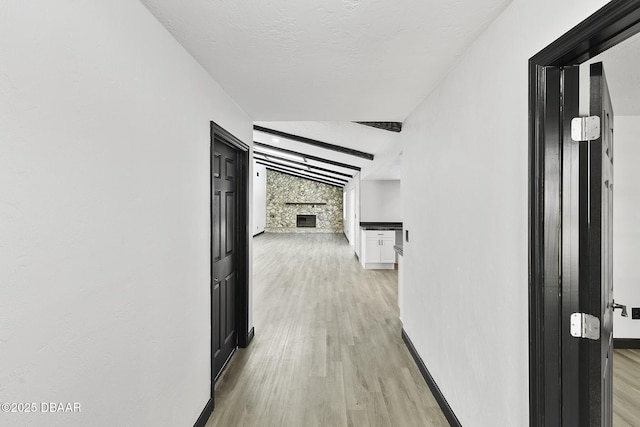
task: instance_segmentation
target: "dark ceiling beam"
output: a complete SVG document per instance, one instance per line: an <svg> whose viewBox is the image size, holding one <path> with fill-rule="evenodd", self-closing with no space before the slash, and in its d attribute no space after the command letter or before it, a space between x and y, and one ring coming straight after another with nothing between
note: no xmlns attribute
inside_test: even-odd
<svg viewBox="0 0 640 427"><path fill-rule="evenodd" d="M338 184L339 183L334 183L317 178L307 176L293 172L281 169L273 166L265 165L268 170L271 170L288 175L300 178L306 179L328 185L340 188L344 188L344 185Z"/></svg>
<svg viewBox="0 0 640 427"><path fill-rule="evenodd" d="M374 155L372 154L345 147L327 143L313 139L284 132L255 125L253 125L254 130L296 141L315 146L321 148L338 152L345 154L362 158L369 160L374 160Z"/></svg>
<svg viewBox="0 0 640 427"><path fill-rule="evenodd" d="M362 169L357 166L334 161L311 155L306 154L299 152L282 148L259 142L254 141L254 146L258 146L278 151L285 153L296 155L307 159L348 169L359 171Z"/></svg>
<svg viewBox="0 0 640 427"><path fill-rule="evenodd" d="M268 157L270 159L275 159L300 165L313 169L331 173L349 178L353 178L353 175L329 169L323 168L318 166L312 165L302 162L277 156L257 150L254 150L254 154L258 154L262 156Z"/></svg>
<svg viewBox="0 0 640 427"><path fill-rule="evenodd" d="M364 122L356 121L355 123L380 129L393 132L401 132L402 128L402 122Z"/></svg>
<svg viewBox="0 0 640 427"><path fill-rule="evenodd" d="M321 173L308 170L301 167L283 164L278 162L265 159L256 158L256 162L261 163L266 165L267 163L274 166L288 168L296 170L310 174L314 176L321 177L325 179L330 179L336 181L345 183L349 180L342 178L328 175Z"/></svg>

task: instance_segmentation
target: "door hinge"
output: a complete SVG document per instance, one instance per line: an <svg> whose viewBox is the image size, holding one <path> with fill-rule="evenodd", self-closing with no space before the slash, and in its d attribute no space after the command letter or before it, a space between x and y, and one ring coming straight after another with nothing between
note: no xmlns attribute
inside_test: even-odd
<svg viewBox="0 0 640 427"><path fill-rule="evenodd" d="M600 340L600 320L596 317L592 315L583 313L572 313L570 319L570 332L573 337L584 338L592 340Z"/></svg>
<svg viewBox="0 0 640 427"><path fill-rule="evenodd" d="M572 119L571 124L571 139L578 142L585 141L591 141L600 138L600 117L596 116L590 116L586 117L577 117Z"/></svg>

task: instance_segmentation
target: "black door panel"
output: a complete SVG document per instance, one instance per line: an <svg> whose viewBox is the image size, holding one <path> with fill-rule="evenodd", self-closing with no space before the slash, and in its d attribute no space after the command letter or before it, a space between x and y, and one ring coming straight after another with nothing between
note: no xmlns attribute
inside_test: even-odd
<svg viewBox="0 0 640 427"><path fill-rule="evenodd" d="M237 237L235 216L237 211L238 193L238 184L236 179L237 151L216 138L214 144L212 183L213 192L212 199L212 260L213 264L212 297L212 347L213 363L212 370L214 378L218 376L227 361L237 346L236 317L236 308L237 264L234 252Z"/></svg>
<svg viewBox="0 0 640 427"><path fill-rule="evenodd" d="M583 339L580 344L581 416L581 425L586 426L610 427L612 423L613 394L612 390L613 336L613 276L612 272L613 180L613 111L602 63L595 63L590 65L590 115L600 117L601 127L601 136L596 140L581 144L580 155L580 311L600 318L600 339L596 341Z"/></svg>

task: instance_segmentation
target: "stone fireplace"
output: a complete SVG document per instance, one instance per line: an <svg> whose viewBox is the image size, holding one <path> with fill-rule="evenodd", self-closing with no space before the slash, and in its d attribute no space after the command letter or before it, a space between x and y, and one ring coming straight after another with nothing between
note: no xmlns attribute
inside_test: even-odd
<svg viewBox="0 0 640 427"><path fill-rule="evenodd" d="M298 214L296 217L296 227L304 227L315 228L316 226L316 215L302 215Z"/></svg>
<svg viewBox="0 0 640 427"><path fill-rule="evenodd" d="M341 188L268 170L267 175L267 221L265 231L272 233L341 233L343 229L343 192Z"/></svg>

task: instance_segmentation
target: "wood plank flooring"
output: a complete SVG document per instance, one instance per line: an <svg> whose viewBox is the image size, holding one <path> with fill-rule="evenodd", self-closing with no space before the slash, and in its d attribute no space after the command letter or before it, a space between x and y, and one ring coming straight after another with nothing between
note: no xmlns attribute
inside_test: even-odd
<svg viewBox="0 0 640 427"><path fill-rule="evenodd" d="M401 324L398 318L397 297L397 270L362 270L343 234L264 234L254 238L254 320L256 335L248 349L239 349L216 385L215 408L207 427L266 426L290 427L305 426L449 426L401 339Z"/></svg>
<svg viewBox="0 0 640 427"><path fill-rule="evenodd" d="M254 238L254 320L256 336L248 349L239 349L216 385L215 410L206 427L271 426L285 427L384 426L404 427L421 426L449 426L401 339L397 305L397 272L393 270L362 270L343 235L315 234L265 234ZM614 350L614 427L640 427L640 350Z"/></svg>
<svg viewBox="0 0 640 427"><path fill-rule="evenodd" d="M640 350L634 349L615 349L613 363L614 377L613 383L614 389L613 408L614 416L613 425L617 427L636 427L640 426Z"/></svg>

